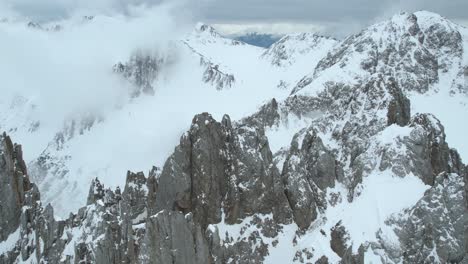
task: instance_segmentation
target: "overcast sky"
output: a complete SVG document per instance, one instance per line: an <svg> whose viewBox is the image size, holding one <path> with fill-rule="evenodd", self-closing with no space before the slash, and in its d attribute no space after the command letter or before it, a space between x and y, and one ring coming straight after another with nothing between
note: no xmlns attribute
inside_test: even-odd
<svg viewBox="0 0 468 264"><path fill-rule="evenodd" d="M393 14L403 11L409 11L426 10L435 12L461 24L468 25L468 0L408 0L404 1L390 0L181 0L172 0L178 2L179 9L184 9L183 14L193 20L198 20L213 24L221 31L225 33L242 33L250 31L257 31L269 33L286 33L304 31L313 31L340 37L357 31L366 26L389 17ZM30 17L37 20L44 20L64 18L79 11L88 13L127 12L129 3L134 4L145 4L151 6L159 4L162 0L0 0L0 9L8 9L15 13Z"/></svg>

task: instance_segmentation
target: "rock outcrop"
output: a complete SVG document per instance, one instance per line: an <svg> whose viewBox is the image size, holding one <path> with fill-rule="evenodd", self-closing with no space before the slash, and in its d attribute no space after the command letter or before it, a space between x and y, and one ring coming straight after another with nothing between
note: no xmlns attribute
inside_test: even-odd
<svg viewBox="0 0 468 264"><path fill-rule="evenodd" d="M461 263L466 256L467 252L466 228L468 225L468 211L465 203L466 199L466 193L464 189L463 177L457 174L453 174L444 172L437 177L433 187L427 191L421 199L416 205L404 212L389 219L387 223L395 227L395 231L400 241L400 247L394 250L390 253L396 263L401 259L405 263Z"/></svg>
<svg viewBox="0 0 468 264"><path fill-rule="evenodd" d="M200 58L200 65L205 68L202 79L205 83L210 83L210 84L215 86L217 90L221 90L230 88L234 85L235 81L235 79L234 75L222 72L219 68L219 65L213 63L207 60L202 56Z"/></svg>
<svg viewBox="0 0 468 264"><path fill-rule="evenodd" d="M326 188L334 186L336 180L343 177L342 169L331 152L324 146L316 131L311 130L296 135L293 139L289 153L284 164L282 173L285 184L285 190L291 207L293 211L295 222L302 228L307 228L317 217L318 210L323 210L326 205L324 201L323 192Z"/></svg>
<svg viewBox="0 0 468 264"><path fill-rule="evenodd" d="M165 210L178 210L186 213L193 212L194 218L205 228L210 224L218 223L224 218L227 223L235 223L256 213L267 214L272 213L279 223L288 223L290 219L290 213L286 198L284 194L279 173L273 163L272 154L268 147L268 141L262 132L246 126L233 127L228 116L224 116L221 123L217 122L209 114L205 113L194 117L190 131L182 136L180 144L166 163L161 174L159 181L160 186L170 187L159 191L156 197L156 211ZM265 194L258 198L258 193Z"/></svg>
<svg viewBox="0 0 468 264"><path fill-rule="evenodd" d="M113 69L115 73L122 75L126 79L135 87L130 93L130 97L137 97L141 94L154 95L155 91L153 84L157 78L160 69L165 61L157 56L140 51L132 55L129 61L124 64L120 62L114 65Z"/></svg>
<svg viewBox="0 0 468 264"><path fill-rule="evenodd" d="M13 144L10 138L5 133L0 136L0 193L2 194L0 202L0 241L7 239L9 235L16 231L19 225L19 219L21 215L22 208L25 204L26 196L29 190L33 188L27 176L26 166L22 156L22 149L20 145Z"/></svg>
<svg viewBox="0 0 468 264"><path fill-rule="evenodd" d="M142 244L142 252L139 259L139 263L159 263L202 264L211 262L211 257L207 242L199 225L195 224L190 214L185 215L181 212L164 210L148 218L146 226L146 232Z"/></svg>

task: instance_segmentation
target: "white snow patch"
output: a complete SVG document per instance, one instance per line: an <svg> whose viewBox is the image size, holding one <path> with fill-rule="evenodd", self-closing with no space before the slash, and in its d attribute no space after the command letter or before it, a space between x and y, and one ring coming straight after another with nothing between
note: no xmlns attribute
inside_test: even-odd
<svg viewBox="0 0 468 264"><path fill-rule="evenodd" d="M289 148L289 147L294 136L297 133L303 128L308 127L312 119L313 118L299 118L295 116L291 115L285 120L281 122L276 126L270 127L265 130L265 133L268 139L270 148L274 154L282 148ZM319 114L316 115L319 116Z"/></svg>
<svg viewBox="0 0 468 264"><path fill-rule="evenodd" d="M10 251L14 248L17 242L19 241L20 237L20 228L17 229L17 230L9 235L7 239L1 242L0 243L0 255L1 255Z"/></svg>

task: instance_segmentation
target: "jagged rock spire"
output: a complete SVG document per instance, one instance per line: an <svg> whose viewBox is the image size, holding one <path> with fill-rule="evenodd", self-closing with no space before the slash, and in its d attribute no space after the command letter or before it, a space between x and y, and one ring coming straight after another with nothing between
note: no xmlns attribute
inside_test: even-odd
<svg viewBox="0 0 468 264"><path fill-rule="evenodd" d="M4 241L9 235L17 230L19 225L19 219L22 211L22 207L25 203L25 198L26 194L32 187L27 172L25 163L22 156L22 150L21 145L13 144L9 136L4 133L0 136L0 241Z"/></svg>

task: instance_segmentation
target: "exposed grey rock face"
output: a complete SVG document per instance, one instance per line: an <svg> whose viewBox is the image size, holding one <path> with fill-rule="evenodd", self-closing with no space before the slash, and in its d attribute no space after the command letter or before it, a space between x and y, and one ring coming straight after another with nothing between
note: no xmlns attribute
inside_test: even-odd
<svg viewBox="0 0 468 264"><path fill-rule="evenodd" d="M22 157L22 150L20 145L13 144L10 138L5 133L0 136L0 192L1 196L0 203L0 241L6 240L8 236L17 230L19 225L19 218L21 214L22 208L25 202L25 195L32 187L27 174L25 163Z"/></svg>
<svg viewBox="0 0 468 264"><path fill-rule="evenodd" d="M234 83L235 83L235 79L234 75L225 73L223 72L219 69L219 65L214 64L211 62L207 60L202 56L201 58L200 56L200 65L205 68L202 79L205 83L210 83L215 86L217 90L222 90L226 88L231 88Z"/></svg>
<svg viewBox="0 0 468 264"><path fill-rule="evenodd" d="M143 241L142 252L139 259L140 263L155 263L202 264L211 262L211 258L208 246L201 230L200 226L195 224L190 214L185 215L181 212L164 210L148 218L146 226L146 233Z"/></svg>
<svg viewBox="0 0 468 264"><path fill-rule="evenodd" d="M329 262L328 263L328 258L326 256L322 256L320 259L315 262L315 264L328 264Z"/></svg>
<svg viewBox="0 0 468 264"><path fill-rule="evenodd" d="M260 107L259 111L241 121L249 126L253 126L261 128L271 127L278 124L280 118L279 109L277 101L273 98L269 103L265 104Z"/></svg>
<svg viewBox="0 0 468 264"><path fill-rule="evenodd" d="M89 205L93 204L104 197L105 192L103 184L102 185L98 179L93 179L91 183L90 188L88 195L87 201L87 205Z"/></svg>
<svg viewBox="0 0 468 264"><path fill-rule="evenodd" d="M365 260L364 255L365 249L363 245L362 245L358 248L358 252L357 254L353 254L351 248L348 248L348 249L343 256L341 261L339 262L342 264L364 264L365 262Z"/></svg>
<svg viewBox="0 0 468 264"><path fill-rule="evenodd" d="M137 97L141 94L153 95L155 91L154 90L153 83L157 77L161 67L164 62L162 58L159 58L142 52L138 52L131 56L128 62L124 64L119 62L113 68L114 72L120 74L131 83L135 86L135 89L129 94L133 97Z"/></svg>
<svg viewBox="0 0 468 264"><path fill-rule="evenodd" d="M147 208L146 199L148 192L147 179L142 172L134 173L129 171L127 172L126 183L125 188L122 194L123 203L121 210L129 215L130 219L136 220L134 224L138 224L146 218L147 214Z"/></svg>
<svg viewBox="0 0 468 264"><path fill-rule="evenodd" d="M272 213L279 223L286 223L290 221L289 209L283 190L279 173L273 163L273 158L268 146L268 141L262 132L246 126L233 127L228 116L224 117L221 123L216 122L208 113L195 116L190 131L181 138L181 143L166 163L160 177L159 185L169 186L168 190L160 190L156 196L156 211L173 209L185 212L193 212L195 218L203 227L220 222L224 213L226 222L234 223L250 215L257 213L267 214ZM262 197L258 198L258 193L263 193Z"/></svg>
<svg viewBox="0 0 468 264"><path fill-rule="evenodd" d="M392 254L395 262L400 259L407 263L461 263L462 259L466 256L466 228L468 224L468 211L466 205L466 194L463 185L463 177L457 174L443 173L436 178L434 186L426 192L424 196L415 206L400 214L388 220L395 228L396 233L400 240L401 248L394 250Z"/></svg>
<svg viewBox="0 0 468 264"><path fill-rule="evenodd" d="M389 85L388 89L393 98L390 102L388 107L387 118L387 125L396 124L402 126L408 125L411 117L410 112L410 101L396 85L396 84L393 80Z"/></svg>
<svg viewBox="0 0 468 264"><path fill-rule="evenodd" d="M346 228L341 225L341 221L332 228L331 233L330 247L337 255L343 258L347 252L346 252L349 246L348 244L349 240L349 235L346 230Z"/></svg>
<svg viewBox="0 0 468 264"><path fill-rule="evenodd" d="M25 261L34 256L37 260L50 261L52 263L58 263L60 255L64 248L64 244L62 240L57 240L63 230L64 221L55 221L53 214L53 210L50 205L43 209L40 202L40 195L37 188L34 184L30 183L25 164L22 158L22 150L20 145L14 144L5 133L0 138L0 171L1 189L0 195L1 225L0 242L4 241L8 239L10 249L6 252L0 255L0 263L17 263L17 261ZM65 258L62 262L67 263Z"/></svg>
<svg viewBox="0 0 468 264"><path fill-rule="evenodd" d="M282 173L287 197L290 205L293 210L294 218L299 227L306 228L317 218L317 210L324 209L325 204L323 194L323 190L329 187L333 187L337 179L342 177L342 170L337 163L333 155L323 144L320 138L315 130L312 129L295 136L291 145L289 154L284 164Z"/></svg>
<svg viewBox="0 0 468 264"><path fill-rule="evenodd" d="M194 54L200 58L200 66L204 68L204 71L202 77L202 81L210 84L216 87L217 90L221 90L231 88L234 84L236 80L234 75L229 73L224 70L221 70L219 64L213 62L209 59L195 50L189 43L185 42L184 43ZM241 43L245 44L241 42L237 43L233 39L232 45L237 45ZM204 32L209 32L210 30L205 29Z"/></svg>
<svg viewBox="0 0 468 264"><path fill-rule="evenodd" d="M291 223L292 217L284 191L279 172L273 164L273 157L263 130L241 124L232 124L229 116L224 116L222 122L217 122L207 112L194 117L190 130L181 137L180 144L166 162L159 178L157 192L155 196L154 208L149 209L151 214L164 210L168 211L173 210L193 214L193 219L204 231L209 225L218 223L233 224L238 223L247 217L254 216L250 224L257 226L259 231L251 234L248 240L233 241L226 243L221 241L217 232L209 232L207 236L215 263L225 263L229 258L238 263L260 263L267 254L269 246L261 237L275 238L282 229L281 224ZM255 214L271 214L272 218L268 220L263 220Z"/></svg>
<svg viewBox="0 0 468 264"><path fill-rule="evenodd" d="M407 164L407 167L411 169L415 175L419 176L426 184L434 185L435 179L440 173L453 171L459 173L456 165L452 169L449 162L452 154L457 159L459 159L457 152L451 152L445 140L445 134L444 129L439 120L434 117L434 116L426 114L420 114L413 117L411 124L415 129L407 144L409 150L409 154L416 165Z"/></svg>

